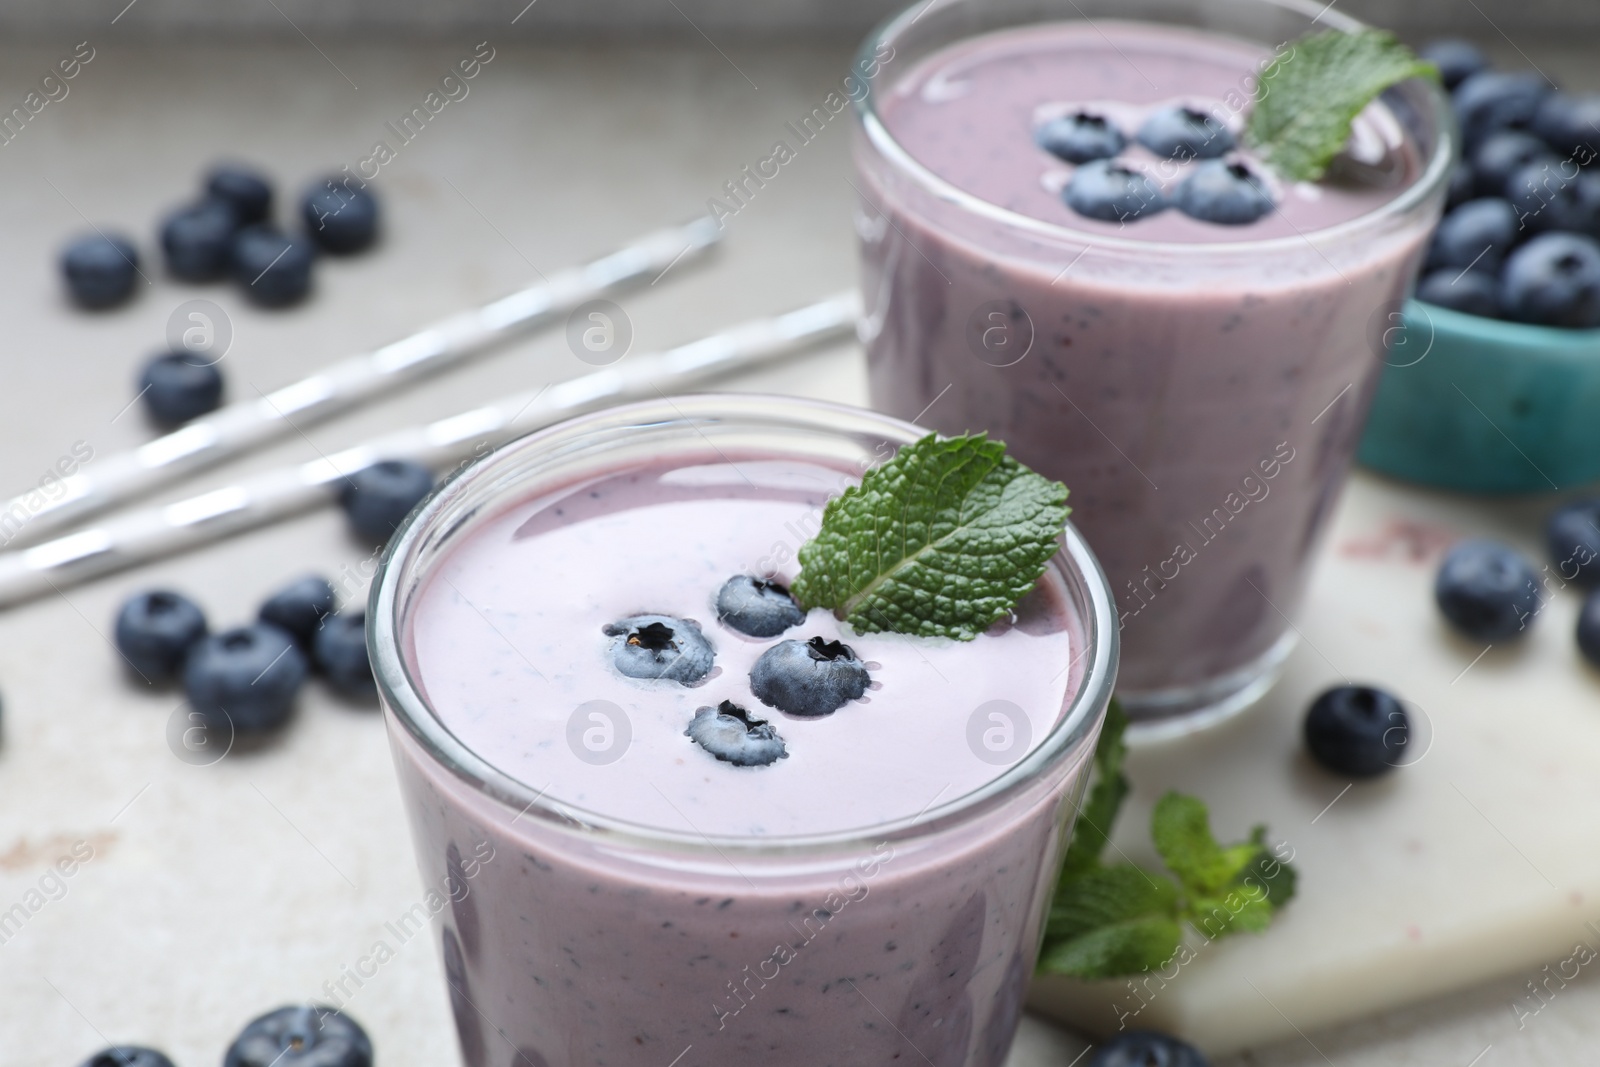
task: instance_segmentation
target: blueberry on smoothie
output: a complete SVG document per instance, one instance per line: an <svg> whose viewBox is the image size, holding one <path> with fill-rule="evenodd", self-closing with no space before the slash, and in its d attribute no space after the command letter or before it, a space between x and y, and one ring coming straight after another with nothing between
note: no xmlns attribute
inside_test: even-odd
<svg viewBox="0 0 1600 1067"><path fill-rule="evenodd" d="M1131 1031L1121 1034L1098 1046L1086 1067L1208 1067L1208 1061L1198 1049L1173 1037L1153 1031Z"/></svg>
<svg viewBox="0 0 1600 1067"><path fill-rule="evenodd" d="M1600 93L1580 95L1556 92L1544 98L1535 114L1530 128L1549 145L1551 149L1565 157L1592 152L1596 141L1596 131L1600 129Z"/></svg>
<svg viewBox="0 0 1600 1067"><path fill-rule="evenodd" d="M748 636L762 638L772 637L805 621L805 614L784 585L774 580L745 575L737 575L727 580L718 592L716 607L719 620L732 629Z"/></svg>
<svg viewBox="0 0 1600 1067"><path fill-rule="evenodd" d="M271 215L273 192L270 181L258 170L239 164L218 164L208 174L204 183L207 195L227 203L232 209L238 225L247 226L267 221Z"/></svg>
<svg viewBox="0 0 1600 1067"><path fill-rule="evenodd" d="M1506 186L1506 195L1516 213L1521 226L1536 233L1556 231L1600 235L1600 174L1579 170L1569 162L1533 162L1514 172Z"/></svg>
<svg viewBox="0 0 1600 1067"><path fill-rule="evenodd" d="M109 1047L96 1053L83 1062L79 1067L174 1067L173 1061L163 1052L143 1046L122 1045Z"/></svg>
<svg viewBox="0 0 1600 1067"><path fill-rule="evenodd" d="M1427 257L1427 269L1455 268L1457 272L1472 267L1494 274L1519 237L1517 214L1506 199L1495 197L1472 200L1451 211L1441 220L1432 240Z"/></svg>
<svg viewBox="0 0 1600 1067"><path fill-rule="evenodd" d="M378 230L379 213L377 200L371 192L363 188L352 188L335 177L310 187L304 196L301 207L306 232L323 250L336 255L352 254L364 250L375 241Z"/></svg>
<svg viewBox="0 0 1600 1067"><path fill-rule="evenodd" d="M1475 193L1481 197L1504 197L1511 178L1515 172L1531 163L1559 164L1560 160L1541 139L1527 132L1518 130L1504 130L1489 135L1471 156L1471 167L1475 180Z"/></svg>
<svg viewBox="0 0 1600 1067"><path fill-rule="evenodd" d="M303 649L309 649L315 633L323 624L324 619L335 611L335 592L330 582L324 577L312 574L298 579L273 594L261 606L258 612L258 620L276 626L290 634Z"/></svg>
<svg viewBox="0 0 1600 1067"><path fill-rule="evenodd" d="M829 715L866 692L870 679L866 666L849 646L837 640L828 641L818 635L805 642L793 639L782 641L770 648L758 658L750 673L751 691L765 704L799 717L819 717Z"/></svg>
<svg viewBox="0 0 1600 1067"><path fill-rule="evenodd" d="M1438 69L1441 80L1446 88L1451 90L1472 75L1488 69L1488 60L1476 45L1462 39L1439 39L1430 42L1420 49L1418 54L1421 58L1433 63Z"/></svg>
<svg viewBox="0 0 1600 1067"><path fill-rule="evenodd" d="M432 472L420 463L404 460L388 460L375 463L350 476L340 490L340 501L353 532L370 543L385 542L416 505L432 491L434 483Z"/></svg>
<svg viewBox="0 0 1600 1067"><path fill-rule="evenodd" d="M125 601L118 613L115 624L115 644L132 668L145 679L152 682L171 679L177 675L189 650L206 635L207 623L202 610L191 600L181 594L167 590L155 590L137 594Z"/></svg>
<svg viewBox="0 0 1600 1067"><path fill-rule="evenodd" d="M1071 209L1082 215L1102 221L1114 222L1131 220L1158 212L1167 206L1161 190L1148 175L1110 160L1097 160L1078 167L1062 192L1064 200Z"/></svg>
<svg viewBox="0 0 1600 1067"><path fill-rule="evenodd" d="M213 727L228 726L242 734L262 733L282 725L290 715L294 700L309 673L308 662L289 634L269 624L254 623L207 637L193 647L183 665L183 686L192 709Z"/></svg>
<svg viewBox="0 0 1600 1067"><path fill-rule="evenodd" d="M1213 159L1200 163L1178 188L1174 196L1174 203L1181 212L1199 220L1226 225L1244 225L1255 221L1273 210L1275 203L1262 178L1242 163Z"/></svg>
<svg viewBox="0 0 1600 1067"><path fill-rule="evenodd" d="M214 410L220 405L223 392L223 377L217 366L200 355L175 350L157 355L145 364L136 383L146 410L153 421L165 427L173 427Z"/></svg>
<svg viewBox="0 0 1600 1067"><path fill-rule="evenodd" d="M1600 498L1589 498L1568 503L1551 514L1545 526L1546 544L1551 563L1561 579L1589 587L1600 586Z"/></svg>
<svg viewBox="0 0 1600 1067"><path fill-rule="evenodd" d="M1553 89L1541 75L1531 72L1505 72L1481 71L1466 78L1452 91L1452 102L1467 150L1472 152L1491 134L1502 129L1526 129L1531 125L1542 102Z"/></svg>
<svg viewBox="0 0 1600 1067"><path fill-rule="evenodd" d="M1409 721L1403 707L1395 697L1380 688L1358 685L1344 685L1327 689L1311 703L1304 724L1304 739L1309 752L1320 765L1336 773L1356 778L1369 778L1385 773L1398 765L1409 736Z"/></svg>
<svg viewBox="0 0 1600 1067"><path fill-rule="evenodd" d="M310 291L312 266L315 257L312 243L306 238L292 238L267 225L255 225L241 230L235 235L232 250L234 278L251 301L263 307L282 307L302 300Z"/></svg>
<svg viewBox="0 0 1600 1067"><path fill-rule="evenodd" d="M1126 146L1126 137L1120 129L1104 116L1080 111L1045 122L1036 132L1036 141L1041 148L1070 163L1079 164L1112 157L1119 153Z"/></svg>
<svg viewBox="0 0 1600 1067"><path fill-rule="evenodd" d="M724 700L715 708L707 706L698 709L685 734L707 752L720 761L743 767L766 766L788 755L784 742L769 722L752 718L746 710L730 701Z"/></svg>
<svg viewBox="0 0 1600 1067"><path fill-rule="evenodd" d="M1235 145L1234 134L1211 113L1186 106L1176 106L1158 110L1149 116L1139 130L1137 136L1138 142L1158 156L1183 160L1216 158L1233 149Z"/></svg>
<svg viewBox="0 0 1600 1067"><path fill-rule="evenodd" d="M1428 273L1418 284L1415 295L1418 300L1437 306L1484 317L1495 318L1500 316L1500 282L1494 275L1480 270L1461 270L1452 266Z"/></svg>
<svg viewBox="0 0 1600 1067"><path fill-rule="evenodd" d="M690 685L709 674L714 660L714 651L695 621L662 615L644 614L622 619L602 626L602 632L612 638L611 653L613 663L620 673L631 678L668 680Z"/></svg>
<svg viewBox="0 0 1600 1067"><path fill-rule="evenodd" d="M1520 636L1531 624L1542 604L1537 577L1531 565L1519 554L1507 546L1489 540L1469 540L1456 545L1444 557L1436 577L1435 599L1446 619L1462 633L1477 640L1493 642Z"/></svg>
<svg viewBox="0 0 1600 1067"><path fill-rule="evenodd" d="M1580 652L1588 663L1600 669L1600 590L1593 590L1586 596L1580 611L1576 628L1576 641Z"/></svg>
<svg viewBox="0 0 1600 1067"><path fill-rule="evenodd" d="M1600 243L1581 234L1545 233L1534 238L1514 251L1508 259L1501 276L1501 304L1506 317L1523 322L1574 328L1600 327Z"/></svg>
<svg viewBox="0 0 1600 1067"><path fill-rule="evenodd" d="M316 632L311 647L313 663L335 689L348 696L362 698L375 695L376 689L365 638L365 614L360 611L347 611L327 618Z"/></svg>
<svg viewBox="0 0 1600 1067"><path fill-rule="evenodd" d="M371 1067L373 1060L372 1044L362 1027L348 1016L332 1008L312 1005L282 1007L259 1017L244 1027L225 1053L223 1067Z"/></svg>
<svg viewBox="0 0 1600 1067"><path fill-rule="evenodd" d="M132 292L139 261L137 249L131 241L121 235L96 233L76 239L64 249L61 259L61 268L71 296L81 306L94 309L108 308L125 300Z"/></svg>
<svg viewBox="0 0 1600 1067"><path fill-rule="evenodd" d="M161 225L159 237L167 270L173 276L183 281L204 282L218 279L227 274L231 261L232 243L238 224L233 208L224 200L208 198L196 204L185 206L168 215Z"/></svg>

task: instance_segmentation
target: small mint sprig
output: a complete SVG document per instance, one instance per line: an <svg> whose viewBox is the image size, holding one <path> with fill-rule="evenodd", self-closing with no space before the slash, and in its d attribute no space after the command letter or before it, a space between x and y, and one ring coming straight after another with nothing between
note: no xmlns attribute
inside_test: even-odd
<svg viewBox="0 0 1600 1067"><path fill-rule="evenodd" d="M1292 50L1273 61L1260 75L1244 138L1283 176L1292 181L1318 181L1349 138L1354 118L1385 89L1413 77L1438 77L1436 66L1417 57L1390 33L1369 29L1351 33L1333 30L1314 33L1293 42Z"/></svg>
<svg viewBox="0 0 1600 1067"><path fill-rule="evenodd" d="M1056 550L1068 513L1066 487L1035 473L1006 454L1004 445L981 434L940 439L931 434L907 446L826 505L819 533L799 550L801 569L790 590L804 609L827 608L859 633L891 631L921 636L970 640L1012 609L1036 583Z"/></svg>

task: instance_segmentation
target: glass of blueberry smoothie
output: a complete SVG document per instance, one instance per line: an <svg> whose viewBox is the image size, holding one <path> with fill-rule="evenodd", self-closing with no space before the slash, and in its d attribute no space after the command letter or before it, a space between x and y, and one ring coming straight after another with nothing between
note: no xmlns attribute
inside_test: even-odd
<svg viewBox="0 0 1600 1067"><path fill-rule="evenodd" d="M424 884L445 888L435 927L464 1058L469 1067L788 1067L925 1061L943 1067L998 1067L1008 1050L1041 940L1043 920L1115 675L1118 635L1110 587L1060 505L1065 489L1020 466L983 438L937 441L913 425L865 411L795 399L728 395L664 399L583 417L521 439L460 470L399 531L373 588L368 639ZM961 555L979 543L1034 562L998 580L1003 562ZM919 565L932 555L970 584L942 590ZM959 505L922 493L923 481L974 486ZM1016 592L956 619L995 579ZM906 567L875 569L897 551ZM903 505L911 527L885 516Z"/></svg>
<svg viewBox="0 0 1600 1067"><path fill-rule="evenodd" d="M1146 732L1183 733L1247 706L1270 685L1294 641L1293 618L1384 361L1385 346L1439 213L1455 147L1441 92L1427 76L1401 77L1356 115L1318 180L1291 180L1249 141L1256 90L1268 77L1266 100L1293 119L1288 83L1310 69L1304 34L1333 29L1352 36L1365 29L1322 3L1290 0L948 0L917 4L873 34L861 51L874 59L870 91L858 94L857 183L872 406L947 433L985 430L1004 440L1022 462L1071 486L1081 526L1115 589L1124 642L1118 698Z"/></svg>

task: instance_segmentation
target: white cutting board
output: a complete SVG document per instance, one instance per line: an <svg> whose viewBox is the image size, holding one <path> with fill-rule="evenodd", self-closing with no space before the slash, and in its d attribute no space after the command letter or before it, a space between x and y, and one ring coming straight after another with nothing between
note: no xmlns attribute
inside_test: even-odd
<svg viewBox="0 0 1600 1067"><path fill-rule="evenodd" d="M1030 1005L1097 1035L1135 1027L1172 1031L1217 1054L1284 1038L1514 972L1560 987L1551 974L1600 971L1600 960L1567 963L1580 943L1600 952L1600 678L1579 656L1572 635L1582 595L1573 587L1553 594L1522 644L1488 650L1446 630L1431 597L1440 549L1461 536L1491 536L1513 544L1544 566L1540 530L1552 498L1490 500L1423 491L1358 471L1348 487L1296 623L1303 636L1283 679L1257 707L1197 737L1136 747L1126 765L1135 789L1116 826L1115 842L1137 862L1160 867L1147 838L1150 807L1170 787L1206 800L1219 839L1240 840L1257 821L1269 824L1269 840L1291 846L1300 876L1298 895L1264 935L1239 934L1210 944L1194 934L1195 958L1167 982L1151 977L1138 996L1126 981L1083 983L1057 977L1035 980ZM1420 758L1379 780L1357 783L1318 768L1304 753L1299 733L1306 705L1324 687L1346 680L1382 684L1408 702ZM1530 992L1524 1010L1540 1005Z"/></svg>

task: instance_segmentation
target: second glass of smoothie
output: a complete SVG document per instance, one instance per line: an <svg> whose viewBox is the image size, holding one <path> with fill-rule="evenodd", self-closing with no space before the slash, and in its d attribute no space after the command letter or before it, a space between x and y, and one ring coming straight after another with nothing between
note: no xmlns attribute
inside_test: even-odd
<svg viewBox="0 0 1600 1067"><path fill-rule="evenodd" d="M1011 0L956 0L908 9L864 44L877 72L858 106L857 169L872 405L948 433L988 429L1028 465L1071 486L1076 521L1105 567L1117 597L1124 642L1118 693L1136 724L1165 731L1190 729L1249 705L1271 683L1290 648L1311 556L1337 499L1382 364L1388 318L1407 294L1440 209L1454 144L1441 93L1418 79L1393 88L1358 117L1350 148L1321 183L1279 182L1241 147L1229 153L1271 181L1277 208L1245 226L1204 222L1175 210L1104 222L1071 210L1062 194L1076 167L1038 144L1040 127L1060 117L1088 112L1123 130L1128 143L1117 158L1152 175L1170 193L1195 164L1156 156L1135 135L1156 112L1183 106L1212 116L1237 139L1261 70L1306 31L1359 28L1326 6L1282 0L1083 0L1065 5Z"/></svg>

